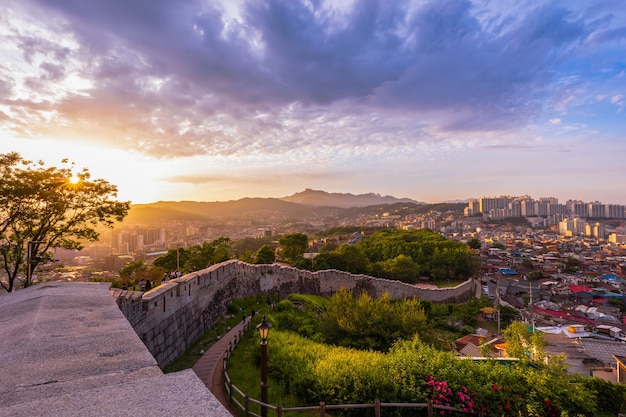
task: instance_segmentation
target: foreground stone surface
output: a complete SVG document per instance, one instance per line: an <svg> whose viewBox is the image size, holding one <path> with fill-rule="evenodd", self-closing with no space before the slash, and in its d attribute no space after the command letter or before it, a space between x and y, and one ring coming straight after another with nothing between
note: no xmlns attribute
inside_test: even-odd
<svg viewBox="0 0 626 417"><path fill-rule="evenodd" d="M164 375L154 359L117 306L109 291L109 283L74 283L50 282L0 296L0 416L103 416L122 415L145 416L232 416L191 370Z"/></svg>

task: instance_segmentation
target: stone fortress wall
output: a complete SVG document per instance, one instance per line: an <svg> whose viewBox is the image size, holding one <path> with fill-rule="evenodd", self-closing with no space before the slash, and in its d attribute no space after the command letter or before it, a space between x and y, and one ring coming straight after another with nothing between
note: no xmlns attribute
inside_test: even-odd
<svg viewBox="0 0 626 417"><path fill-rule="evenodd" d="M233 300L253 295L269 295L299 293L329 296L343 287L358 293L366 292L373 297L377 297L388 291L393 298L417 297L437 303L466 301L474 295L475 283L471 279L453 288L423 288L397 281L347 273L342 271L330 270L312 272L278 264L264 265L254 265L235 260L230 260L167 282L145 293L116 290L111 290L121 310L161 367L165 366L181 354L225 314L228 306Z"/></svg>

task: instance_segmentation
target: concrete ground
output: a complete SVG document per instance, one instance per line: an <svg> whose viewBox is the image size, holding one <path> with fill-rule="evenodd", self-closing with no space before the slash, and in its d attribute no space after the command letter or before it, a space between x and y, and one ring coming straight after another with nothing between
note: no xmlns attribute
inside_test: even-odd
<svg viewBox="0 0 626 417"><path fill-rule="evenodd" d="M78 283L48 282L0 296L0 417L27 416L50 416L58 417L75 416L104 417L128 415L137 416L194 416L229 417L232 415L196 375L192 369L165 375L110 296L108 283Z"/></svg>

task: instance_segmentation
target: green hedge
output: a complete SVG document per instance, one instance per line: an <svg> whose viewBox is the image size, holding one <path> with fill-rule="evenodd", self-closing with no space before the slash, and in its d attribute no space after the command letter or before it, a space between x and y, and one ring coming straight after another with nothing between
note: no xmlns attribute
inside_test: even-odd
<svg viewBox="0 0 626 417"><path fill-rule="evenodd" d="M438 403L478 412L483 411L485 416L588 416L605 415L626 403L626 387L599 380L569 375L562 366L539 368L523 362L503 364L494 360L479 362L460 359L451 353L442 352L425 345L417 339L399 342L387 353L364 351L315 343L290 332L276 331L272 333L270 374L306 405L316 404L321 401L331 404L360 403L370 402L377 398L384 402L425 402L430 399ZM598 392L610 392L611 404L599 400Z"/></svg>

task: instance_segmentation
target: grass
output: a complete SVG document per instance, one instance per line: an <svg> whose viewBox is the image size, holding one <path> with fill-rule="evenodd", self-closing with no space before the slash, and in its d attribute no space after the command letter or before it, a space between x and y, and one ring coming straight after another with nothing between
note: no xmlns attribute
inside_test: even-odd
<svg viewBox="0 0 626 417"><path fill-rule="evenodd" d="M259 400L261 396L260 379L260 355L259 340L255 330L252 326L233 351L227 363L227 372L233 384L252 398ZM276 406L280 405L284 407L294 407L303 406L296 397L288 393L285 387L273 380L270 375L268 378L268 403ZM319 413L307 412L289 412L288 416L306 416L319 415ZM271 339L268 343L268 361L271 375ZM260 406L250 403L251 412L260 413ZM268 416L272 417L276 415L274 410L268 409ZM243 403L243 399L236 393L234 398ZM244 415L243 411L235 407L240 413L240 415Z"/></svg>
<svg viewBox="0 0 626 417"><path fill-rule="evenodd" d="M261 314L267 309L266 297L256 296L252 296L241 299L235 300L229 308L227 313L181 355L163 368L163 373L175 372L187 369L192 368L202 355L200 351L206 351L218 340L226 334L229 330L240 322L242 318L241 313L242 309L246 310L248 316L254 310Z"/></svg>
<svg viewBox="0 0 626 417"><path fill-rule="evenodd" d="M192 345L180 356L163 368L163 373L175 372L187 369L192 368L202 355L200 352L205 351L234 326L241 321L241 316L237 315L228 314L224 316Z"/></svg>
<svg viewBox="0 0 626 417"><path fill-rule="evenodd" d="M175 372L187 369L192 368L202 355L201 351L206 351L232 328L242 320L241 309L245 309L248 315L254 310L261 314L267 307L264 297L253 296L236 300L229 306L228 313L223 316L205 333L195 342L181 355L163 368L163 373Z"/></svg>

